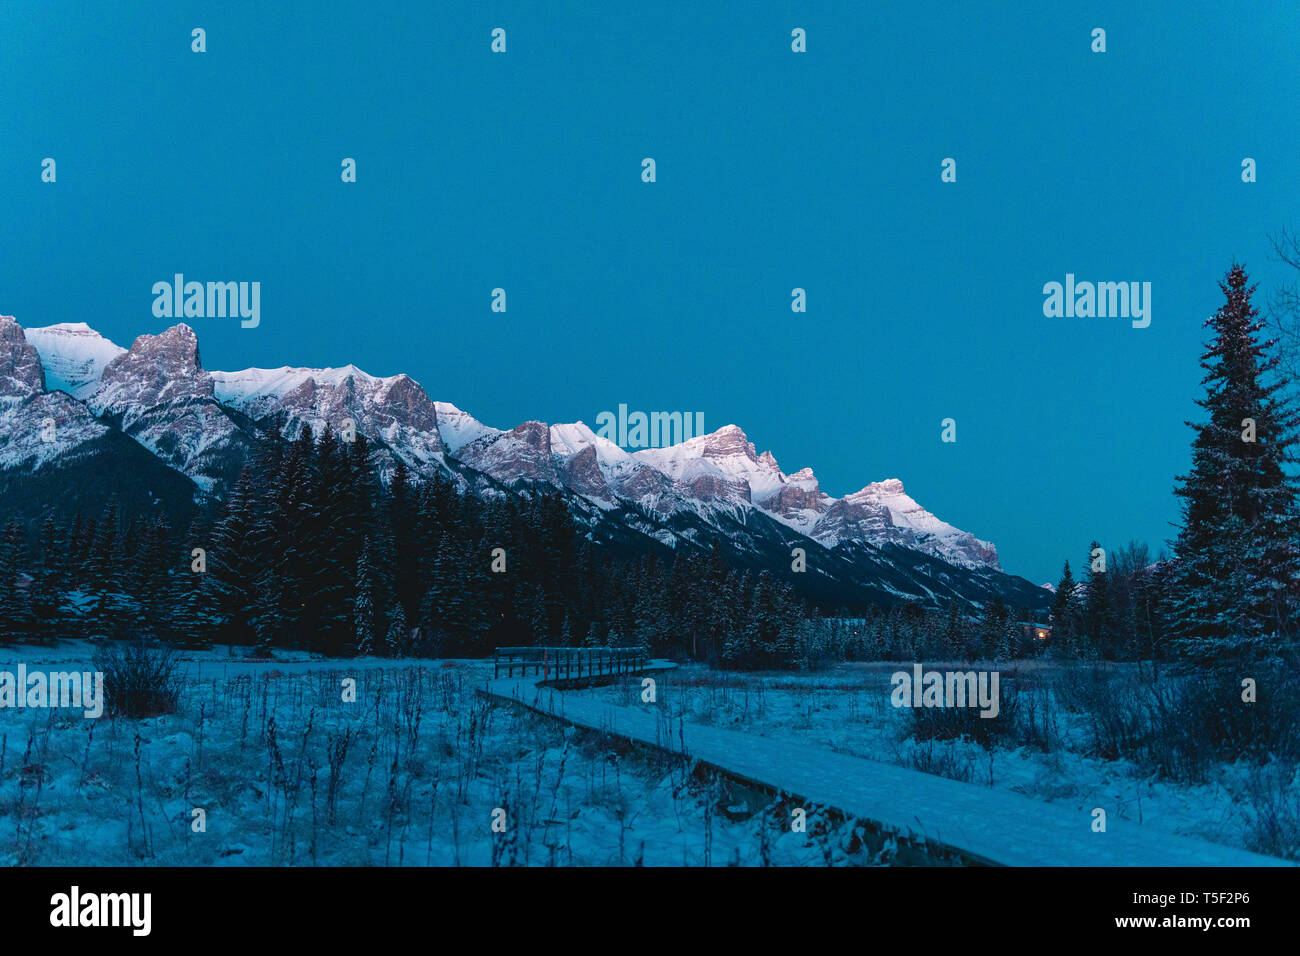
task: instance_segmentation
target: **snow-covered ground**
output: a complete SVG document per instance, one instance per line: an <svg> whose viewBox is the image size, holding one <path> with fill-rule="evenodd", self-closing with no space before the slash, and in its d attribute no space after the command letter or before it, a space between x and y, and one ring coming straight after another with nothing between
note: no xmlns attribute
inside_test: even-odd
<svg viewBox="0 0 1300 956"><path fill-rule="evenodd" d="M0 709L0 863L44 865L614 865L641 862L647 865L816 865L876 862L860 846L852 827L809 816L809 833L790 832L788 807L746 813L723 784L691 777L679 761L627 750L609 739L564 729L557 722L482 699L475 692L491 675L491 663L450 661L326 660L291 654L256 662L220 649L180 655L185 678L179 713L136 721L120 718L85 719L80 711ZM92 650L85 642L66 642L57 647L0 647L0 670L89 670ZM356 681L356 703L343 702L344 680ZM504 810L505 833L493 831L494 810ZM195 832L196 810L204 811L205 832Z"/></svg>
<svg viewBox="0 0 1300 956"><path fill-rule="evenodd" d="M880 862L862 848L853 827L810 815L808 834L791 832L788 805L753 813L727 784L695 777L679 763L477 695L492 675L491 662L343 660L281 654L266 662L218 649L178 654L185 679L179 713L136 721L120 718L85 719L80 711L0 709L0 862L45 865L488 865L731 864L818 865ZM690 667L656 675L659 706L673 717L897 764L1086 811L1097 806L1147 827L1257 851L1259 778L1268 768L1222 765L1207 783L1191 786L1158 779L1129 762L1086 755L1084 718L1063 707L1054 712L1058 744L1049 752L1027 746L983 749L971 742L911 739L907 712L891 706L889 677L901 664L846 665L824 673L737 675ZM0 670L89 670L93 648L71 640L56 647L0 647ZM571 693L634 706L641 700L637 681ZM342 700L346 679L356 681L356 702ZM504 809L505 833L493 833L493 813ZM194 831L195 809L204 811L206 831Z"/></svg>
<svg viewBox="0 0 1300 956"><path fill-rule="evenodd" d="M1027 746L985 748L964 740L915 740L910 734L910 712L890 703L890 674L911 670L911 663L846 664L827 672L811 674L723 674L692 665L657 676L658 703L674 718L827 748L838 752L899 765L1082 810L1104 806L1109 814L1153 828L1233 847L1269 854L1257 835L1265 825L1252 795L1290 791L1299 802L1300 782L1292 768L1251 766L1245 762L1218 766L1207 783L1196 785L1162 780L1125 760L1107 760L1086 754L1086 718L1058 704L1051 709L1057 743L1048 751ZM633 707L639 700L639 688L625 684L574 692ZM1023 682L1048 695L1054 666L1033 662L1020 665ZM949 665L935 664L926 669L947 669Z"/></svg>

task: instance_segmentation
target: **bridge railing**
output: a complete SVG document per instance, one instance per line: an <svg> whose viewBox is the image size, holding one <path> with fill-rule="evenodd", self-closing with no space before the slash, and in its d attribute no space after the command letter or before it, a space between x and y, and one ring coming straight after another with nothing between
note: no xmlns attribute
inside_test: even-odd
<svg viewBox="0 0 1300 956"><path fill-rule="evenodd" d="M579 680L639 673L648 665L648 655L643 648L582 648L543 646L528 647L497 647L494 663L494 677L538 674L545 680Z"/></svg>

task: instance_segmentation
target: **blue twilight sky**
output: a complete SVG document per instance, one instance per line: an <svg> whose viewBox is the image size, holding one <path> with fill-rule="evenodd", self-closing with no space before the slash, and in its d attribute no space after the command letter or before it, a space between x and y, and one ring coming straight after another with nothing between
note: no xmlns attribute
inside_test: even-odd
<svg viewBox="0 0 1300 956"><path fill-rule="evenodd" d="M411 373L430 393L495 426L594 419L604 409L702 411L708 430L735 421L789 473L809 465L834 496L895 476L924 507L998 545L1007 570L1054 582L1066 557L1078 566L1092 537L1111 547L1136 537L1159 550L1177 516L1172 479L1187 467L1203 320L1219 304L1216 281L1237 257L1266 290L1284 275L1268 258L1268 234L1300 223L1300 4L1150 3L494 3L4 2L0 4L0 311L29 326L84 320L122 345L170 323L152 317L152 283L172 277L262 282L262 325L247 331L232 319L194 319L206 368L354 363L375 374ZM1152 326L1135 331L1125 319L1044 319L1042 285L1070 272L1085 280L1152 282ZM357 158L358 183L340 182L341 158ZM1242 157L1257 159L1259 182L1241 183ZM507 289L508 313L490 313L490 291ZM793 287L808 290L807 314L790 312ZM957 159L957 183L940 183L942 158ZM191 53L191 28L207 29L207 53ZM490 31L507 29L507 54L490 52ZM792 28L807 30L807 54L790 52ZM1107 29L1107 53L1090 52L1092 28ZM943 418L957 419L958 442L940 443ZM640 182L645 156L657 159L658 183ZM57 183L40 182L42 158L57 160Z"/></svg>

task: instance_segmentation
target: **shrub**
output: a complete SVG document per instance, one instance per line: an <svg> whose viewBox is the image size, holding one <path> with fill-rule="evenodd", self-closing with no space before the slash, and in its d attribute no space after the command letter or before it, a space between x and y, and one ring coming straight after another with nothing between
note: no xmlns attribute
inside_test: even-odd
<svg viewBox="0 0 1300 956"><path fill-rule="evenodd" d="M951 741L937 747L934 739L929 739L902 752L900 762L903 765L924 773L940 776L966 783L973 783L975 776L975 764L973 754L958 742Z"/></svg>
<svg viewBox="0 0 1300 956"><path fill-rule="evenodd" d="M1281 668L1257 667L1249 675L1215 671L1181 679L1161 687L1151 687L1152 730L1147 749L1147 761L1161 773L1177 779L1197 781L1204 779L1211 763L1244 760L1259 766L1273 759L1300 760L1300 684L1294 672ZM1241 676L1253 676L1257 682L1257 700L1251 704L1242 701Z"/></svg>
<svg viewBox="0 0 1300 956"><path fill-rule="evenodd" d="M1287 859L1300 861L1300 774L1295 763L1281 761L1261 768L1250 779L1250 787L1246 795L1249 808L1247 814L1246 847L1253 851Z"/></svg>
<svg viewBox="0 0 1300 956"><path fill-rule="evenodd" d="M1056 749L1059 742L1057 715L1054 695L1049 687L1038 686L1022 689L1015 693L1013 706L1016 723L1016 738L1019 743L1047 753ZM1008 690L1015 685L1007 685Z"/></svg>
<svg viewBox="0 0 1300 956"><path fill-rule="evenodd" d="M1128 759L1166 778L1190 782L1204 781L1215 764L1243 760L1259 766L1271 760L1300 760L1300 680L1292 669L1260 665L1248 672L1213 671L1190 675L1156 677L1112 674L1093 668L1057 682L1056 693L1063 706L1086 717L1091 733L1091 752L1105 759ZM1241 677L1250 676L1256 680L1258 698L1253 704L1242 701Z"/></svg>
<svg viewBox="0 0 1300 956"><path fill-rule="evenodd" d="M999 689L999 711L996 717L982 717L979 707L915 707L911 709L910 735L918 741L967 739L988 750L1001 741L1018 742L1019 694L1011 681L1001 681Z"/></svg>
<svg viewBox="0 0 1300 956"><path fill-rule="evenodd" d="M127 644L105 644L95 653L94 669L103 674L105 709L112 713L134 719L177 712L182 681L174 654L164 646L139 642Z"/></svg>

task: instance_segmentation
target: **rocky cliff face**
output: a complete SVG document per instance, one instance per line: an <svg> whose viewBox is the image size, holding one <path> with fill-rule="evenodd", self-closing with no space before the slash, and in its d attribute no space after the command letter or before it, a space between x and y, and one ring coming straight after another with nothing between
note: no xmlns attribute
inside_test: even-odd
<svg viewBox="0 0 1300 956"><path fill-rule="evenodd" d="M807 535L817 527L834 503L834 499L822 492L818 482L810 468L804 468L787 478L776 491L763 500L759 505L784 523Z"/></svg>
<svg viewBox="0 0 1300 956"><path fill-rule="evenodd" d="M85 405L101 419L112 423L171 467L192 479L203 491L220 492L232 482L251 457L257 436L235 421L215 397L213 377L201 366L197 337L191 328L183 324L171 327L159 335L140 335L128 350L107 363L98 382L86 393Z"/></svg>
<svg viewBox="0 0 1300 956"><path fill-rule="evenodd" d="M523 423L508 431L486 434L461 447L457 457L465 464L492 477L505 484L512 485L522 481L558 484L558 472L552 458L549 427L541 422L532 421Z"/></svg>
<svg viewBox="0 0 1300 956"><path fill-rule="evenodd" d="M0 401L10 405L16 404L31 396L44 393L45 389L44 371L38 351L27 341L23 329L12 316L0 316Z"/></svg>
<svg viewBox="0 0 1300 956"><path fill-rule="evenodd" d="M217 400L271 429L280 430L295 438L306 426L319 435L328 427L339 434L350 420L357 431L373 441L383 474L389 474L399 458L417 473L441 469L444 449L435 405L421 386L405 374L379 379L351 365L336 369L278 368L213 373Z"/></svg>

